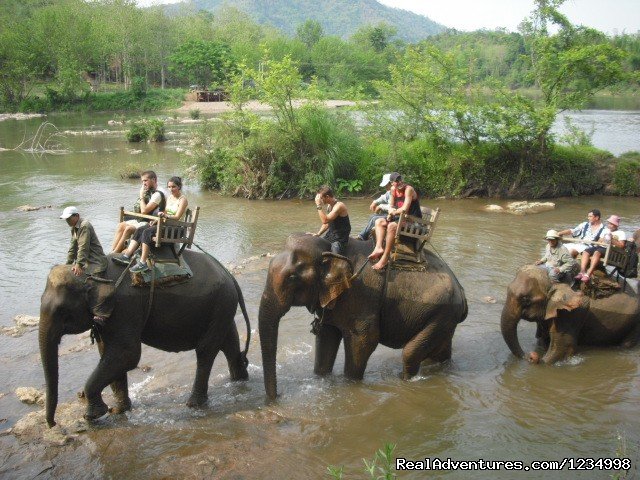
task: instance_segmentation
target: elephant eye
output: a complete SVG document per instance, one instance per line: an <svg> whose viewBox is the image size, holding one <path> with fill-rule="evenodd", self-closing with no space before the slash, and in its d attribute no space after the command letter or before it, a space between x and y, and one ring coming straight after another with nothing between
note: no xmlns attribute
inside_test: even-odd
<svg viewBox="0 0 640 480"><path fill-rule="evenodd" d="M523 296L522 298L521 296L520 302L522 306L527 306L531 305L531 298L528 296Z"/></svg>

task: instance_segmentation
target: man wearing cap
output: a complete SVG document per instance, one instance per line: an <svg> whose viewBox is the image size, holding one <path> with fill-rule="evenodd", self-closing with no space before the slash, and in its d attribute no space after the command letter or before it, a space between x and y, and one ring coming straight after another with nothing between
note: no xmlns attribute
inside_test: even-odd
<svg viewBox="0 0 640 480"><path fill-rule="evenodd" d="M571 255L569 251L562 243L561 238L557 231L552 229L547 231L545 238L548 241L545 249L545 255L535 263L548 271L549 278L553 283L557 283L567 278L570 278L577 269L577 264L575 260Z"/></svg>
<svg viewBox="0 0 640 480"><path fill-rule="evenodd" d="M387 218L376 220L376 244L374 250L368 257L370 260L379 259L371 268L379 271L383 269L388 262L394 243L398 224L397 223L400 213L405 213L422 219L422 214L419 203L418 195L413 187L403 182L402 177L399 173L394 172L390 174L391 187L390 194L390 206Z"/></svg>
<svg viewBox="0 0 640 480"><path fill-rule="evenodd" d="M589 282L590 279L598 265L600 260L605 255L606 247L593 245L585 249L582 255L580 272L575 278L584 282ZM606 243L610 243L614 246L624 248L626 237L625 231L619 230L620 217L616 215L612 215L606 220L607 226L603 234L603 239ZM589 267L587 271L587 266Z"/></svg>
<svg viewBox="0 0 640 480"><path fill-rule="evenodd" d="M365 241L369 238L371 231L374 229L376 220L381 218L385 218L388 212L390 200L390 192L391 188L390 173L388 173L383 175L380 187L386 187L386 192L372 202L369 208L374 214L370 216L368 223L361 233L357 235L357 239Z"/></svg>
<svg viewBox="0 0 640 480"><path fill-rule="evenodd" d="M107 270L108 262L94 229L89 221L81 218L75 205L65 208L60 218L65 220L71 228L71 242L66 263L71 266L71 270L76 276L87 275L101 278ZM99 289L95 288L92 282L87 282L88 296L95 323L102 324L110 315L113 309L112 300L112 292L107 288L103 287Z"/></svg>

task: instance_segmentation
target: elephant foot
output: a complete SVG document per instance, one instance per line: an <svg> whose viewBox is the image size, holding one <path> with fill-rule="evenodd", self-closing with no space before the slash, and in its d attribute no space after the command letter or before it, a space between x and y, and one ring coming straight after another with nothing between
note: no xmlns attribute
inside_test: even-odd
<svg viewBox="0 0 640 480"><path fill-rule="evenodd" d="M187 406L191 408L199 407L204 405L207 403L208 399L208 395L206 394L198 394L192 393L190 397L187 402Z"/></svg>
<svg viewBox="0 0 640 480"><path fill-rule="evenodd" d="M109 413L114 414L122 414L127 411L131 410L132 406L131 402L129 398L128 397L125 401L121 401L116 404L116 406L109 408Z"/></svg>
<svg viewBox="0 0 640 480"><path fill-rule="evenodd" d="M84 416L85 420L91 421L95 420L103 416L109 412L109 408L105 403L101 401L100 403L96 404L89 404L86 412Z"/></svg>
<svg viewBox="0 0 640 480"><path fill-rule="evenodd" d="M243 369L238 372L230 372L230 377L231 381L239 381L248 380L249 376L248 375L248 371L245 369Z"/></svg>
<svg viewBox="0 0 640 480"><path fill-rule="evenodd" d="M540 362L540 358L538 353L534 351L530 352L527 358L527 359L530 363L537 364Z"/></svg>

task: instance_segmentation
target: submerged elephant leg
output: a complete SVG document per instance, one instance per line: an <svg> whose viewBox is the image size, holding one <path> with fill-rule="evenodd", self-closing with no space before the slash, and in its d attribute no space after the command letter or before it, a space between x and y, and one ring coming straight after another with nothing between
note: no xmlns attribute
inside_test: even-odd
<svg viewBox="0 0 640 480"><path fill-rule="evenodd" d="M638 323L625 337L622 342L622 346L626 348L630 348L634 347L639 343L640 339L640 323Z"/></svg>
<svg viewBox="0 0 640 480"><path fill-rule="evenodd" d="M211 371L215 358L220 350L218 346L207 345L196 348L197 364L196 373L191 394L187 402L187 406L192 407L200 406L206 403L208 398L208 383Z"/></svg>
<svg viewBox="0 0 640 480"><path fill-rule="evenodd" d="M421 362L429 358L438 361L443 361L449 359L451 354L451 335L442 328L439 328L437 322L433 322L428 325L411 340L407 343L403 349L403 367L402 378L406 380L410 379L418 373L420 368Z"/></svg>
<svg viewBox="0 0 640 480"><path fill-rule="evenodd" d="M131 401L128 394L128 384L127 375L126 373L114 381L110 385L116 400L116 405L108 410L110 413L119 414L131 410Z"/></svg>
<svg viewBox="0 0 640 480"><path fill-rule="evenodd" d="M345 358L344 375L349 378L358 380L362 379L369 359L371 355L376 348L378 343L378 338L372 339L363 335L351 335L344 338Z"/></svg>
<svg viewBox="0 0 640 480"><path fill-rule="evenodd" d="M227 360L231 381L245 380L248 379L248 374L246 366L241 355L241 352L239 344L239 337L237 329L233 326L225 337L225 341L222 346L222 350Z"/></svg>
<svg viewBox="0 0 640 480"><path fill-rule="evenodd" d="M315 339L315 350L314 373L318 375L326 375L332 372L340 343L342 340L342 335L339 329L330 325L322 325Z"/></svg>
<svg viewBox="0 0 640 480"><path fill-rule="evenodd" d="M98 418L106 414L109 410L102 398L102 392L109 384L115 384L115 389L126 394L120 394L120 397L116 396L120 406L125 406L128 399L126 392L126 373L137 365L140 358L141 350L140 343L123 348L120 344L117 350L113 348L104 347L102 357L86 383L84 391L88 403L85 418L90 420Z"/></svg>

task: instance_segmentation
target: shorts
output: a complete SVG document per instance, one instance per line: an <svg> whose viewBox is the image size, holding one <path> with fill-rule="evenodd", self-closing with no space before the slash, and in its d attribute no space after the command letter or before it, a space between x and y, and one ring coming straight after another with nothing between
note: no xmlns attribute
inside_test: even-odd
<svg viewBox="0 0 640 480"><path fill-rule="evenodd" d="M596 251L600 252L601 255L605 255L606 251L606 247L597 246L593 246L593 245L588 247L583 251L591 255L593 255Z"/></svg>
<svg viewBox="0 0 640 480"><path fill-rule="evenodd" d="M147 222L140 221L135 219L131 219L126 221L125 220L125 224L132 226L137 229L144 226L148 226L149 223Z"/></svg>

